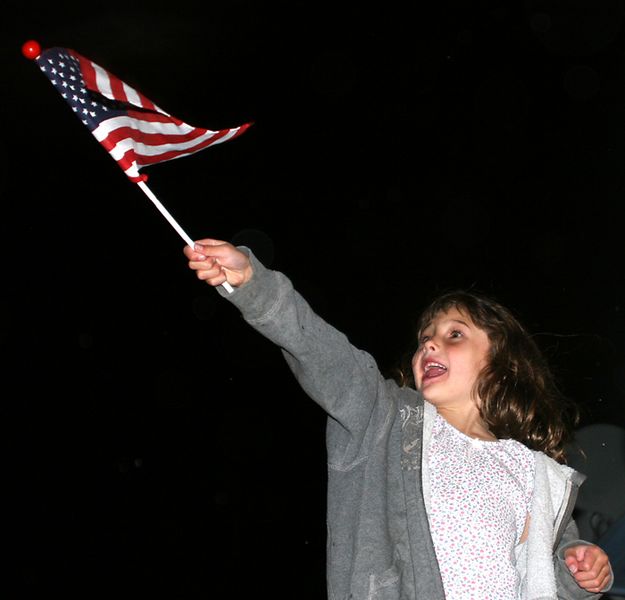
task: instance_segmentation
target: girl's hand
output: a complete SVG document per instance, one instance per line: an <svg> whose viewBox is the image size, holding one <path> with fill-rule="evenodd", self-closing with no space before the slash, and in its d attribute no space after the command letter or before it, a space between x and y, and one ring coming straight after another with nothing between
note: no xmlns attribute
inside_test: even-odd
<svg viewBox="0 0 625 600"><path fill-rule="evenodd" d="M222 285L226 280L232 287L240 287L251 279L253 272L248 256L228 242L206 238L195 242L194 249L187 245L184 249L184 254L189 259L188 267L195 271L198 278L212 286Z"/></svg>
<svg viewBox="0 0 625 600"><path fill-rule="evenodd" d="M579 586L588 591L594 593L599 593L605 589L611 583L612 575L609 559L605 551L598 546L593 544L583 544L566 548L564 555L566 564Z"/></svg>

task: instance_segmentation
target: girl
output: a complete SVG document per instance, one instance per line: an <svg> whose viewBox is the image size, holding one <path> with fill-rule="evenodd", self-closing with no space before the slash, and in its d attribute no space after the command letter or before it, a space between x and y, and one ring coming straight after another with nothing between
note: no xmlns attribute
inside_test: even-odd
<svg viewBox="0 0 625 600"><path fill-rule="evenodd" d="M314 313L284 274L265 268L250 251L219 240L205 239L183 250L198 278L215 287L227 282L234 289L217 291L236 306L250 325L278 345L303 390L327 412L328 497L327 581L329 598L336 600L517 600L597 598L611 586L611 570L607 556L598 546L580 542L571 513L582 475L561 463L568 428L560 423L562 406L555 405L556 391L531 339L508 311L492 301L468 294L445 296L426 310L421 321L419 344L410 364L415 387L382 377L374 359Z"/></svg>

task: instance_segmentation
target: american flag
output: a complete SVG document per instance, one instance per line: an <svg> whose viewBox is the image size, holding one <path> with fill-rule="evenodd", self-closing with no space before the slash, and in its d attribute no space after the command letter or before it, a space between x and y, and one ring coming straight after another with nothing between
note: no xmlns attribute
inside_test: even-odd
<svg viewBox="0 0 625 600"><path fill-rule="evenodd" d="M116 161L132 182L144 182L148 178L138 171L143 167L189 155L213 145L233 139L247 130L252 123L246 123L241 126L214 131L189 125L165 112L142 94L109 72L73 50L67 48L54 47L44 50L36 59L41 70L49 79L79 118Z"/></svg>

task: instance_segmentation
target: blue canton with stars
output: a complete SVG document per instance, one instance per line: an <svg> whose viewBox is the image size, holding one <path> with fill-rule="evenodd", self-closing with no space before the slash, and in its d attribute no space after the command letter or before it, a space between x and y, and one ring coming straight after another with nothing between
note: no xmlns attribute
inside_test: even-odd
<svg viewBox="0 0 625 600"><path fill-rule="evenodd" d="M91 131L95 130L101 122L113 117L125 115L126 111L120 108L121 103L109 100L100 94L87 89L83 78L78 59L70 54L64 48L51 48L43 52L36 60L41 70L45 74L83 123Z"/></svg>

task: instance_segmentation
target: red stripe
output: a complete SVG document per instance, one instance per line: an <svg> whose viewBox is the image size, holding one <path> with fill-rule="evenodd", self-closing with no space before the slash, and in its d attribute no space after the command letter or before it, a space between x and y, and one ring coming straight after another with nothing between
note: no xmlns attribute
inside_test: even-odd
<svg viewBox="0 0 625 600"><path fill-rule="evenodd" d="M232 130L225 129L218 132L220 135L193 146L184 150L176 151L169 151L156 156L149 156L137 155L137 159L140 166L146 166L160 162L173 159L182 156L196 152L219 142L220 139L224 137L224 134ZM238 130L228 141L236 138L246 131L253 123L249 122L240 126Z"/></svg>
<svg viewBox="0 0 625 600"><path fill-rule="evenodd" d="M229 130L221 130L217 135L194 146L180 150L171 150L157 155L145 156L139 154L136 156L139 166L146 166L173 159L193 153L208 147L219 142ZM228 139L233 139L243 132L239 131L233 137Z"/></svg>
<svg viewBox="0 0 625 600"><path fill-rule="evenodd" d="M232 139L236 138L242 134L253 125L253 122L249 122L240 126L238 132L234 135Z"/></svg>
<svg viewBox="0 0 625 600"><path fill-rule="evenodd" d="M132 167L136 157L133 149L129 149L119 161L117 161L120 166L126 173L130 180L137 183L141 181L147 181L147 176L143 174L139 174L138 176L131 176L126 170Z"/></svg>
<svg viewBox="0 0 625 600"><path fill-rule="evenodd" d="M153 155L141 155L136 148L130 148L118 162L124 171L128 169L135 160L138 168L144 167L191 154L215 144L222 140L232 129L225 129L218 132L212 137L190 147L178 150L171 150ZM149 143L157 139L166 143L174 143L172 137L181 138L181 142L188 142L193 137L179 136L164 136L157 134L142 134L130 128L121 128L114 131L100 143L110 154L118 142L129 138L146 144L154 148L160 144ZM229 140L236 138L247 130L253 123L248 123L241 126ZM201 134L201 130L196 130L194 138ZM124 136L124 132L131 134Z"/></svg>
<svg viewBox="0 0 625 600"><path fill-rule="evenodd" d="M144 108L153 110L157 110L157 108L155 104L140 92L139 91L135 89L135 91L139 96L141 100L141 103Z"/></svg>
<svg viewBox="0 0 625 600"><path fill-rule="evenodd" d="M101 93L101 89L97 86L95 64L72 49L67 51L76 58L79 62L85 84L87 88ZM120 101L129 102L123 87L124 82L115 75L111 73L107 70L97 65L108 77L111 91L115 99ZM139 91L134 89L140 99L141 106L152 111L157 109L156 105Z"/></svg>
<svg viewBox="0 0 625 600"><path fill-rule="evenodd" d="M123 82L119 79L107 71L110 87L114 98L119 101L128 102L127 97L123 88Z"/></svg>
<svg viewBox="0 0 625 600"><path fill-rule="evenodd" d="M127 95L123 89L124 82L113 74L107 71L113 92L116 99L121 100L125 102L129 102ZM136 89L132 88L139 98L140 105L144 108L151 110L156 110L156 105L150 100Z"/></svg>
<svg viewBox="0 0 625 600"><path fill-rule="evenodd" d="M119 127L109 133L105 139L110 141L111 145L128 138L141 143L152 146L156 146L171 143L183 143L197 138L205 134L208 130L199 129L195 129L186 134L172 134L150 133L145 133L131 127Z"/></svg>
<svg viewBox="0 0 625 600"><path fill-rule="evenodd" d="M85 84L88 89L97 90L96 81L95 70L92 65L92 62L73 50L68 50L68 53L72 55L79 61L80 69L82 73Z"/></svg>
<svg viewBox="0 0 625 600"><path fill-rule="evenodd" d="M128 117L141 121L160 123L173 123L176 125L185 125L187 124L177 118L172 116L168 116L158 112L140 112L129 108L126 112Z"/></svg>
<svg viewBox="0 0 625 600"><path fill-rule="evenodd" d="M116 144L125 139L129 139L153 147L166 144L176 144L189 142L208 133L215 134L192 148L200 149L206 145L214 144L231 132L235 128L211 132L205 129L196 128L185 134L168 134L143 132L131 127L125 126L111 131L101 143L110 151ZM230 139L237 137L243 133L252 123L241 125L238 130ZM186 150L175 151L178 152L186 152Z"/></svg>
<svg viewBox="0 0 625 600"><path fill-rule="evenodd" d="M125 171L133 166L133 163L136 162L136 155L134 149L131 148L117 161L121 168Z"/></svg>

